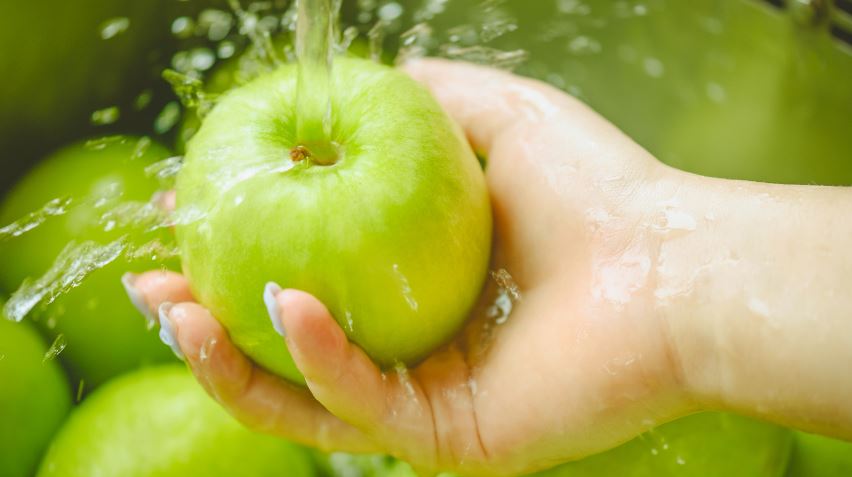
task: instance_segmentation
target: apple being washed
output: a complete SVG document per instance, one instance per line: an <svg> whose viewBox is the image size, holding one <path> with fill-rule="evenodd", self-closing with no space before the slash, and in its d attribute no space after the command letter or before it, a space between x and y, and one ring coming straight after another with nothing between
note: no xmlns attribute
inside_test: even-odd
<svg viewBox="0 0 852 477"><path fill-rule="evenodd" d="M483 172L462 133L426 90L402 72L364 60L337 58L333 67L331 95L333 157L315 157L313 144L304 144L296 136L296 66L285 66L226 94L204 121L198 133L189 142L184 166L177 179L177 207L204 214L206 218L176 227L184 269L196 297L225 325L235 343L259 364L296 382L303 381L282 341L272 328L261 296L267 281L310 292L324 302L350 337L381 365L412 364L455 334L476 301L488 270L491 236L491 213Z"/></svg>

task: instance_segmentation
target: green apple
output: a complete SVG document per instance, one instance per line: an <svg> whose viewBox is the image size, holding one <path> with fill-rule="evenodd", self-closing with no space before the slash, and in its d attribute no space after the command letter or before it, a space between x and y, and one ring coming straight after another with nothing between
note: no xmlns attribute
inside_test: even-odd
<svg viewBox="0 0 852 477"><path fill-rule="evenodd" d="M787 465L793 435L789 430L763 422L726 413L706 412L686 417L663 425L612 450L536 474L537 477L576 477L614 475L625 477L714 476L780 477Z"/></svg>
<svg viewBox="0 0 852 477"><path fill-rule="evenodd" d="M796 431L793 449L790 460L790 464L785 475L789 477L809 477L813 476L826 477L845 477L852 476L852 442L843 441L823 436Z"/></svg>
<svg viewBox="0 0 852 477"><path fill-rule="evenodd" d="M490 252L491 216L484 175L462 133L425 89L400 71L364 60L338 58L333 66L332 109L332 138L340 150L334 164L325 165L305 157L295 131L296 66L285 66L225 95L204 121L198 133L189 142L184 165L177 178L177 209L191 208L207 218L176 228L182 261L196 298L224 324L236 344L259 364L294 381L302 380L280 337L275 334L261 298L266 281L308 291L324 302L351 338L382 366L415 362L456 333L477 298L486 275Z"/></svg>
<svg viewBox="0 0 852 477"><path fill-rule="evenodd" d="M37 278L47 271L68 242L94 241L103 245L128 232L132 243L137 244L156 238L166 243L169 233L148 234L134 228L116 227L112 231L100 218L118 203L147 202L158 188L158 180L145 176L144 167L169 156L168 151L144 138L115 137L108 140L76 144L61 150L41 163L13 188L0 207L0 224L8 224L38 209L54 198L71 198L66 215L48 217L43 224L19 236L6 240L0 247L0 287L11 294L28 277ZM72 372L73 383L82 378L86 391L113 376L143 364L173 360L171 354L147 328L145 321L129 302L120 282L122 274L129 269L140 271L160 267L160 262L145 258L131 261L120 259L93 273L78 286L46 308L37 307L31 314L51 340L62 333L67 345L59 356Z"/></svg>
<svg viewBox="0 0 852 477"><path fill-rule="evenodd" d="M71 407L71 396L66 378L57 362L53 360L44 360L47 346L30 323L16 323L6 319L0 313L0 475L7 477L27 477L32 475L52 436L61 424Z"/></svg>
<svg viewBox="0 0 852 477"><path fill-rule="evenodd" d="M157 87L160 69L153 66L166 62L176 40L169 30L169 26L176 16L200 10L199 2L178 2L171 0L121 1L107 0L47 0L36 2L0 2L0 43L3 49L0 59L0 148L4 153L0 155L0 189L10 186L14 179L39 157L77 137L97 133L90 120L93 110L119 105L124 127L134 122L142 127L149 125L152 118L142 115L133 119L132 101L145 89Z"/></svg>
<svg viewBox="0 0 852 477"><path fill-rule="evenodd" d="M38 477L177 477L194 476L217 477L247 476L258 477L276 476L303 477L315 475L311 457L305 449L274 437L251 432L226 413L215 401L208 397L185 368L177 365L167 365L134 372L113 380L88 397L73 413L51 444L38 472Z"/></svg>

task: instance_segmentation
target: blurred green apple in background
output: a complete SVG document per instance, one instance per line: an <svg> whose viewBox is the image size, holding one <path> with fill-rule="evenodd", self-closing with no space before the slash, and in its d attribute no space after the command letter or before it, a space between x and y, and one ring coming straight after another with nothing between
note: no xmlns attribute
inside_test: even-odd
<svg viewBox="0 0 852 477"><path fill-rule="evenodd" d="M823 436L800 432L796 432L789 466L785 477L845 477L852 476L852 442L844 441Z"/></svg>
<svg viewBox="0 0 852 477"><path fill-rule="evenodd" d="M0 43L3 49L0 60L0 125L0 165L5 170L0 179L0 190L10 185L21 172L45 154L83 135L96 134L96 128L90 120L93 111L114 106L119 107L123 126L142 126L142 130L149 128L151 117L141 117L128 123L127 119L133 115L134 99L144 90L153 88L163 97L169 88L158 78L163 66L167 64L176 42L169 27L176 16L215 4L224 6L224 2L159 0L133 1L91 0L46 0L39 2L3 2L0 6ZM154 108L148 116L157 114Z"/></svg>
<svg viewBox="0 0 852 477"><path fill-rule="evenodd" d="M614 449L537 474L536 477L591 477L616 475L622 477L691 477L706 476L781 477L787 464L792 440L792 431L771 424L727 413L705 412L682 418L658 427Z"/></svg>
<svg viewBox="0 0 852 477"><path fill-rule="evenodd" d="M315 163L308 145L305 159L290 157L302 147L296 136L295 107L296 66L286 66L228 93L213 109L189 143L185 163L177 178L177 209L192 208L206 214L205 219L176 228L184 268L196 297L221 321L239 347L261 365L292 380L303 381L279 336L274 332L261 297L266 281L309 291L325 303L351 339L383 366L417 361L456 333L477 299L487 271L490 251L491 215L484 175L464 136L425 89L402 72L364 60L337 58L333 68L332 109L332 139L339 147L334 164Z"/></svg>
<svg viewBox="0 0 852 477"><path fill-rule="evenodd" d="M4 477L28 477L32 475L52 436L61 424L71 407L71 396L66 377L55 360L44 358L48 347L30 323L16 323L8 320L0 313L0 474Z"/></svg>
<svg viewBox="0 0 852 477"><path fill-rule="evenodd" d="M104 386L90 396L72 414L51 445L39 469L38 477L185 477L189 476L222 477L248 476L255 477L308 477L316 474L308 450L277 438L251 432L235 420L203 391L192 375L181 365L168 365L143 370L120 377Z"/></svg>
<svg viewBox="0 0 852 477"><path fill-rule="evenodd" d="M142 233L138 227L122 227L119 222L132 218L133 214L119 210L119 204L141 205L149 201L158 188L158 179L146 177L145 167L169 157L169 152L146 138L122 136L76 144L61 150L42 162L12 189L0 207L0 224L10 224L54 199L71 199L65 215L46 218L43 224L17 237L7 238L0 248L0 288L12 294L26 278L37 278L49 270L55 259L70 242L92 241L104 245L126 234L130 245L139 245L155 238L166 244L170 239L168 232ZM122 274L128 270L141 271L162 266L162 261L143 258L130 260L121 257L89 276L81 284L45 308L37 307L31 314L51 340L61 334L68 346L59 356L71 371L73 387L80 378L88 391L112 376L144 364L172 360L171 352L159 342L156 333L147 331L145 321L130 303L120 281Z"/></svg>

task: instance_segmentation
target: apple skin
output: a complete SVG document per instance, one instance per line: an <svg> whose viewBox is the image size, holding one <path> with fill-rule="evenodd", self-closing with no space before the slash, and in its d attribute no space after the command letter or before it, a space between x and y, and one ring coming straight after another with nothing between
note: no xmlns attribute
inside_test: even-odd
<svg viewBox="0 0 852 477"><path fill-rule="evenodd" d="M204 121L198 133L189 142L184 166L177 178L177 209L188 207L207 213L206 219L176 227L183 266L196 298L224 324L236 344L259 364L295 382L304 382L279 336L273 330L261 296L267 281L311 292L325 304L350 337L382 366L416 362L456 333L476 301L488 269L491 234L490 206L482 170L462 133L425 89L400 71L364 60L337 58L333 67L332 110L332 138L342 149L342 159L328 167L301 160L287 171L275 172L293 165L288 154L297 145L295 115L296 66L286 66L227 93Z"/></svg>
<svg viewBox="0 0 852 477"><path fill-rule="evenodd" d="M181 365L166 365L129 373L110 382L91 395L73 413L51 444L38 472L39 477L181 477L190 476L229 477L236 476L269 477L278 476L307 477L316 475L310 455L304 448L275 437L251 432L234 419L203 391L189 372Z"/></svg>
<svg viewBox="0 0 852 477"><path fill-rule="evenodd" d="M794 444L786 477L809 477L813 476L826 477L845 477L852 476L852 442L844 441L823 436L796 431Z"/></svg>
<svg viewBox="0 0 852 477"><path fill-rule="evenodd" d="M18 237L7 240L0 247L0 288L11 294L26 277L38 277L48 270L57 256L70 241L92 240L104 244L119 237L127 229L108 232L96 222L101 212L90 205L73 206L75 200L82 203L85 198L99 196L111 187L122 189L121 200L148 201L158 188L158 180L144 176L144 167L156 161L169 157L169 152L153 142L139 158L131 159L140 138L124 137L108 144L98 151L80 143L64 148L38 165L12 189L0 207L0 224L8 224L41 207L53 198L72 197L72 209L63 216L49 218L40 226ZM51 342L60 333L64 335L68 347L58 356L70 370L74 388L80 379L84 380L84 388L87 392L111 377L141 365L174 360L171 352L159 342L156 333L148 330L145 321L129 301L120 281L122 274L129 270L143 271L163 266L159 261L143 259L130 262L120 258L103 268L92 273L81 285L62 296L44 310L34 309L30 314ZM164 241L170 240L169 233L164 231L159 234L136 234L131 237L134 242L144 242L157 237Z"/></svg>
<svg viewBox="0 0 852 477"><path fill-rule="evenodd" d="M43 361L47 346L29 322L16 323L8 320L0 313L0 424L0 475L7 477L30 477L36 469L38 463L52 436L62 423L71 407L71 396L66 377L55 360Z"/></svg>
<svg viewBox="0 0 852 477"><path fill-rule="evenodd" d="M628 477L713 477L724 476L781 477L787 464L792 442L792 434L790 430L767 423L727 413L713 412L703 412L688 416L660 426L612 450L559 466L533 475L537 477L587 477L609 475Z"/></svg>

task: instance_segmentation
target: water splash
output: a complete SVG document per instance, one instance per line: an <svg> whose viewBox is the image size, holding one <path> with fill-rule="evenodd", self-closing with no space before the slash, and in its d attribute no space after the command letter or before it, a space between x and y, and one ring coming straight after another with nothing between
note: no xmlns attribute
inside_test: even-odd
<svg viewBox="0 0 852 477"><path fill-rule="evenodd" d="M72 241L64 248L48 271L36 280L26 279L12 295L4 306L4 312L9 319L20 322L37 304L51 304L56 298L80 285L88 275L119 258L127 247L127 237L122 237L105 245L101 245L91 241L86 241L79 244Z"/></svg>
<svg viewBox="0 0 852 477"><path fill-rule="evenodd" d="M17 237L36 228L45 222L48 218L63 215L67 213L72 203L70 196L65 198L56 198L49 201L39 209L12 223L0 228L0 243L11 238Z"/></svg>
<svg viewBox="0 0 852 477"><path fill-rule="evenodd" d="M45 363L54 359L66 348L67 342L64 334L60 333L56 337L49 348L44 354L42 362Z"/></svg>
<svg viewBox="0 0 852 477"><path fill-rule="evenodd" d="M179 248L175 242L168 243L164 243L159 239L155 239L140 245L128 247L124 255L127 259L132 261L145 259L155 261L160 261L178 257L181 254Z"/></svg>
<svg viewBox="0 0 852 477"><path fill-rule="evenodd" d="M183 164L183 156L174 156L163 160L156 162L145 167L144 172L147 177L155 177L162 183L170 183L180 170Z"/></svg>
<svg viewBox="0 0 852 477"><path fill-rule="evenodd" d="M163 79L169 83L183 106L190 109L195 109L201 118L212 108L212 98L204 92L203 83L200 79L192 75L183 73L170 69L165 69L162 74Z"/></svg>
<svg viewBox="0 0 852 477"><path fill-rule="evenodd" d="M502 50L482 45L466 47L461 47L454 45L444 45L441 50L441 54L447 58L471 62L508 70L512 70L524 63L528 57L528 52L522 49L507 51Z"/></svg>
<svg viewBox="0 0 852 477"><path fill-rule="evenodd" d="M261 21L256 12L251 10L260 2L251 3L249 10L244 10L241 6L239 0L228 0L228 4L238 19L239 28L239 32L243 35L249 38L259 58L273 65L279 65L283 63L281 59L277 53L271 40L271 28L274 26L267 22Z"/></svg>
<svg viewBox="0 0 852 477"><path fill-rule="evenodd" d="M426 56L430 47L433 42L433 30L427 23L419 23L401 34L399 38L400 48L396 58L396 64L403 64L409 60Z"/></svg>

